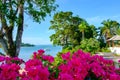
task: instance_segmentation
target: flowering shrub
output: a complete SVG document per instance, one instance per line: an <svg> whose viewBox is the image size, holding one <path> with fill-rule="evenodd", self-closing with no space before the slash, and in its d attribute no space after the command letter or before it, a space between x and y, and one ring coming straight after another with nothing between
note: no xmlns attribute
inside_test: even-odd
<svg viewBox="0 0 120 80"><path fill-rule="evenodd" d="M43 66L41 61L36 59L32 59L28 60L25 64L25 73L24 71L21 77L23 79L27 78L27 80L31 80L29 79L36 80L48 80L49 74L50 74L48 70L48 68Z"/></svg>
<svg viewBox="0 0 120 80"><path fill-rule="evenodd" d="M91 80L89 79L94 80L119 80L120 76L120 69L116 69L113 61L111 60L107 60L105 59L101 56L96 55L92 56L91 57L90 53L85 53L80 50L79 50L73 54L70 54L69 52L65 54L62 54L61 57L63 61L60 64L59 62L58 69L59 73L57 79L60 80Z"/></svg>
<svg viewBox="0 0 120 80"><path fill-rule="evenodd" d="M19 72L20 66L14 63L12 64L1 64L0 69L1 69L0 72L0 79L3 80L16 80L19 75Z"/></svg>
<svg viewBox="0 0 120 80"><path fill-rule="evenodd" d="M10 64L15 63L20 65L21 64L25 62L21 59L17 57L12 58L8 57L0 56L0 61L1 63L5 63Z"/></svg>
<svg viewBox="0 0 120 80"><path fill-rule="evenodd" d="M44 50L38 50L38 52L34 52L31 60L30 58L25 64L25 72L23 72L22 76L21 74L21 79L25 80L23 79L27 80L25 79L29 80L31 79L34 80L48 80L50 75L50 73L48 69L50 68L50 64L54 61L54 58L53 57L49 55L45 55L44 52Z"/></svg>
<svg viewBox="0 0 120 80"><path fill-rule="evenodd" d="M20 64L24 63L23 62L23 60L16 57L14 58L6 57L0 56L0 65L1 63L0 68L0 80L14 80L19 79L19 76Z"/></svg>
<svg viewBox="0 0 120 80"><path fill-rule="evenodd" d="M91 57L90 53L85 53L80 50L79 50L73 54L69 53L71 52L64 53L66 54L61 54L61 57L59 57L63 60L58 63L60 64L54 65L55 61L54 62L54 57L50 56L51 55L46 55L44 54L44 50L38 50L38 51L33 53L32 59L27 60L29 61L24 62L23 60L16 57L17 58L12 58L0 56L0 80L119 80L120 76L120 69L115 68L114 63L112 60L106 60L101 56L96 55L92 56ZM21 66L22 63L26 66L24 67ZM18 72L22 69L24 70L22 72Z"/></svg>

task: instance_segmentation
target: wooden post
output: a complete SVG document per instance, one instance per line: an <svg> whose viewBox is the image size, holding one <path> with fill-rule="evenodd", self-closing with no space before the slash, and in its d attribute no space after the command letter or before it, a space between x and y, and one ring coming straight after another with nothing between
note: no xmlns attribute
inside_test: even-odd
<svg viewBox="0 0 120 80"><path fill-rule="evenodd" d="M114 47L114 41L112 41L112 47Z"/></svg>
<svg viewBox="0 0 120 80"><path fill-rule="evenodd" d="M110 47L110 41L106 41L108 42L108 46Z"/></svg>

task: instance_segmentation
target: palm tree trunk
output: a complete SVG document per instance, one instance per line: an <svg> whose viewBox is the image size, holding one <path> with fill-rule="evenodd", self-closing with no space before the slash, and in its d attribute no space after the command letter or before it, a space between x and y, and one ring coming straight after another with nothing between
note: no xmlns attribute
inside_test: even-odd
<svg viewBox="0 0 120 80"><path fill-rule="evenodd" d="M82 40L84 40L84 31L82 31Z"/></svg>

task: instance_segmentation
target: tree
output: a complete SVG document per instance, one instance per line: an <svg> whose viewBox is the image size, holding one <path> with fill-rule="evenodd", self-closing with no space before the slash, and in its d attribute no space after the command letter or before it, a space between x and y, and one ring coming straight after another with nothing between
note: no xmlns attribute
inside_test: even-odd
<svg viewBox="0 0 120 80"><path fill-rule="evenodd" d="M118 34L118 32L117 32L120 27L120 24L116 21L111 20L107 19L109 20L105 20L102 22L103 26L101 27L100 28L100 35L105 37L105 41L106 40L110 38L114 35Z"/></svg>
<svg viewBox="0 0 120 80"><path fill-rule="evenodd" d="M120 28L120 23L116 21L112 21L112 23L111 34L114 35L120 34L120 30L119 32Z"/></svg>
<svg viewBox="0 0 120 80"><path fill-rule="evenodd" d="M100 47L103 48L101 47L106 47L106 45L107 39L108 39L115 35L120 34L120 25L117 21L111 20L107 19L109 20L105 20L102 22L103 26L101 27L99 27L100 34L99 35Z"/></svg>
<svg viewBox="0 0 120 80"><path fill-rule="evenodd" d="M102 28L101 26L101 31L100 29L101 32L101 36L102 34L105 38L105 40L106 40L111 37L110 31L111 25L111 21L109 20L105 21L102 22L103 26Z"/></svg>
<svg viewBox="0 0 120 80"><path fill-rule="evenodd" d="M98 35L98 30L97 32L98 29L93 25L89 25L88 30L86 33L87 35L84 36L90 36L88 37L90 38L96 38ZM89 31L89 32L88 33L88 31ZM90 35L88 35L88 34L89 34Z"/></svg>
<svg viewBox="0 0 120 80"><path fill-rule="evenodd" d="M79 45L81 40L81 32L79 30L78 25L83 21L84 21L83 19L78 17L79 16L73 16L73 13L71 12L58 12L60 13L56 13L53 18L53 20L51 20L51 23L50 30L54 30L56 32L50 36L50 38L54 45L59 45L65 47Z"/></svg>
<svg viewBox="0 0 120 80"><path fill-rule="evenodd" d="M14 57L19 55L21 41L22 39L22 35L24 27L24 16L25 18L24 14L26 14L30 16L33 20L33 21L38 22L40 23L42 19L43 21L44 19L45 18L47 14L49 14L56 9L57 5L53 3L56 1L54 0L0 0L0 22L1 20L0 25L1 23L0 30L0 42L1 44L4 49L5 53L9 56ZM17 28L16 38L14 42L13 38L13 31L16 26Z"/></svg>
<svg viewBox="0 0 120 80"><path fill-rule="evenodd" d="M84 22L80 23L79 28L80 32L82 32L82 40L84 40L85 34L86 29L87 31L87 26L88 26L87 22L83 21Z"/></svg>

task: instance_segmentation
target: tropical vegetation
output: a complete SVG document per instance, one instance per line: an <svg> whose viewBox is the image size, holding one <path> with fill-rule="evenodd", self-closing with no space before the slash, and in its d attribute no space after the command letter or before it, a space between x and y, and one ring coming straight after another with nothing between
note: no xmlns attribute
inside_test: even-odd
<svg viewBox="0 0 120 80"><path fill-rule="evenodd" d="M107 60L105 59L101 56L95 55L93 56L92 57L90 53L85 53L80 50L77 51L73 54L72 54L69 52L66 53L61 55L61 61L58 61L53 57L49 55L45 55L44 52L44 50L38 50L38 51L33 53L32 59L27 60L29 61L24 62L23 60L16 57L13 58L0 56L0 79L3 80L119 80L120 76L120 69L115 67L115 63L111 60ZM21 64L25 66L26 67L22 67L20 66Z"/></svg>
<svg viewBox="0 0 120 80"><path fill-rule="evenodd" d="M112 20L109 19L102 22L102 26L98 27L98 28L92 24L93 25L89 24L88 23L85 19L81 18L78 16L73 15L73 12L69 11L64 12L62 11L55 13L52 20L50 21L51 25L49 29L54 31L54 33L50 36L50 40L52 41L54 45L58 45L63 47L62 51L57 54L56 57L44 54L46 52L43 50L37 50L39 51L33 53L32 58L27 61L26 62L21 59L18 58L18 54L19 55L22 38L24 27L24 18L25 18L24 14L30 16L33 20L34 21L39 23L43 20L44 20L46 16L51 14L51 12L56 10L57 6L55 3L55 0L0 0L0 25L1 23L0 32L0 43L5 52L7 56L0 56L0 79L3 80L119 80L120 78L120 68L116 68L114 61L105 59L101 56L96 55L95 53L99 51L109 51L107 48L107 40L111 38L112 36L116 35L120 35L120 26L119 22ZM13 37L13 32L15 28L17 29L16 36Z"/></svg>
<svg viewBox="0 0 120 80"><path fill-rule="evenodd" d="M108 19L109 20L104 20L101 24L103 25L97 28L96 26L88 24L86 20L82 18L81 18L78 16L73 16L73 13L71 12L65 12L61 11L61 12L56 13L51 21L51 23L50 30L54 30L55 33L50 36L50 38L54 45L58 45L63 47L63 48L62 52L66 52L69 51L74 52L79 49L81 49L86 52L96 53L100 51L108 51L106 52L110 51L106 48L108 47L107 44L107 40L111 38L111 37L115 35L119 35L120 33L120 24L116 21Z"/></svg>
<svg viewBox="0 0 120 80"><path fill-rule="evenodd" d="M53 18L53 20L51 20L51 23L50 30L54 30L56 32L50 36L50 38L54 45L64 46L63 47L63 49L70 47L74 48L75 47L81 45L81 41L85 39L83 38L87 39L94 38L97 36L97 32L95 26L93 25L89 25L84 19L79 17L80 16L73 16L73 13L71 12L61 12L63 11L56 13Z"/></svg>

